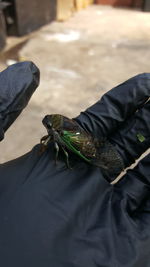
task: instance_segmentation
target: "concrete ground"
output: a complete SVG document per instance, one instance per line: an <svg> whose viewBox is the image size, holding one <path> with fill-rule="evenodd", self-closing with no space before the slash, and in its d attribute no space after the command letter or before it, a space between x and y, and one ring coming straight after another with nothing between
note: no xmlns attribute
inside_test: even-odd
<svg viewBox="0 0 150 267"><path fill-rule="evenodd" d="M108 90L120 83L133 76L143 72L150 72L150 13L145 13L138 10L122 9L95 5L88 8L77 13L69 20L62 23L56 22L52 23L25 37L26 42L19 46L15 45L1 57L0 66L0 71L9 63L8 59L27 60L31 60L40 68L41 74L41 84L32 98L28 107L22 114L8 131L5 136L5 140L0 145L0 149L2 152L0 156L0 163L12 159L19 156L28 151L35 145L46 132L42 125L41 121L45 114L60 113L73 118L90 105L96 101ZM15 40L9 37L8 41L9 45ZM20 43L22 39L17 38L16 44Z"/></svg>

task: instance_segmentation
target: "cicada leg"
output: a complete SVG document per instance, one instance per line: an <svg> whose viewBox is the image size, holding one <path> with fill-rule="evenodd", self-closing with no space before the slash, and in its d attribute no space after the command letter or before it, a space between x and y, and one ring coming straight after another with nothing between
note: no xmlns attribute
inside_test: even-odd
<svg viewBox="0 0 150 267"><path fill-rule="evenodd" d="M68 153L63 147L62 145L61 147L66 157L66 164L69 169L72 169L69 163L69 157Z"/></svg>
<svg viewBox="0 0 150 267"><path fill-rule="evenodd" d="M56 162L57 160L57 159L59 151L59 147L62 149L66 157L66 164L69 169L71 169L69 162L69 156L66 150L65 149L65 144L61 138L60 137L58 133L56 132L55 131L53 136L54 138L54 143L56 151Z"/></svg>
<svg viewBox="0 0 150 267"><path fill-rule="evenodd" d="M55 158L55 162L57 165L57 161L59 152L59 146L57 142L55 140L54 144L56 152Z"/></svg>
<svg viewBox="0 0 150 267"><path fill-rule="evenodd" d="M41 138L41 142L39 142L45 146L46 146L51 139L51 136L47 135Z"/></svg>
<svg viewBox="0 0 150 267"><path fill-rule="evenodd" d="M48 135L47 135L43 137L42 136L40 143L41 144L40 153L41 155L44 151L45 153L46 147L51 139L52 138Z"/></svg>

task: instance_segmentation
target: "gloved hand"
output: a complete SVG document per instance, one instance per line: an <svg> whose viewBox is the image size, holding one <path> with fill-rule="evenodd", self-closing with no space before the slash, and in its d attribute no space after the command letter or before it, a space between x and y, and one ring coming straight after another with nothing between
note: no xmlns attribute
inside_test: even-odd
<svg viewBox="0 0 150 267"><path fill-rule="evenodd" d="M143 74L132 78L124 83L113 89L104 95L101 100L81 114L76 120L82 127L92 135L100 140L107 137L108 141L103 148L103 154L106 154L106 158L101 158L108 163L112 161L111 152L112 148L114 152L114 158L113 163L114 169L110 168L110 172L105 172L105 176L110 182L121 172L123 168L129 167L137 159L149 148L150 144L150 124L149 120L150 114L150 101L148 101L150 94L150 74ZM110 157L109 154L109 145L110 147ZM119 166L118 159L120 163Z"/></svg>
<svg viewBox="0 0 150 267"><path fill-rule="evenodd" d="M27 105L30 98L38 85L39 81L39 71L37 67L31 62L22 62L13 65L7 68L7 69L0 73L0 139L1 141L4 137L4 133L10 126L26 106Z"/></svg>
<svg viewBox="0 0 150 267"><path fill-rule="evenodd" d="M115 167L115 160L113 170L105 172L103 168L96 167L87 163L74 154L70 154L72 170L66 168L63 153L59 155L57 166L55 163L55 151L53 143L50 143L47 149L43 154L39 154L40 145L36 146L31 152L13 161L0 165L0 256L2 267L8 267L12 266L19 267L51 267L96 267L100 266L113 267L149 267L150 258L149 254L150 240L150 230L149 226L150 216L150 189L149 185L150 173L150 155L146 156L133 170L129 170L117 184L111 186L110 181L114 180L121 169ZM107 142L103 149L111 147L123 164L123 168L129 166L149 147L150 137L149 114L150 74L141 74L129 80L105 94L101 100L74 119L80 126L93 136L100 139L107 136Z"/></svg>
<svg viewBox="0 0 150 267"><path fill-rule="evenodd" d="M48 134L47 138L44 138L46 142L42 142L47 145L53 138L53 141L58 148L59 145L63 149L67 149L77 154L78 154L84 158L92 164L101 167L105 177L108 181L112 181L123 170L131 165L137 159L149 148L150 140L150 125L149 121L150 111L150 103L148 100L150 93L149 85L150 83L150 77L148 73L143 75L139 75L131 79L110 91L103 96L101 100L81 114L78 118L70 119L58 114L48 115L43 119L43 123L47 130Z"/></svg>

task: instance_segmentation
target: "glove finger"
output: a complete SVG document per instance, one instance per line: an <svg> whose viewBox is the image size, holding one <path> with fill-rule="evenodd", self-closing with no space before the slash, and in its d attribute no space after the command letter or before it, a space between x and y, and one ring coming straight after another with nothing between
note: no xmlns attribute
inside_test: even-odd
<svg viewBox="0 0 150 267"><path fill-rule="evenodd" d="M39 83L39 71L37 67L31 62L22 62L13 65L7 68L7 69L0 73L0 139L1 141L4 137L4 133L10 126L18 116L28 103L29 100Z"/></svg>
<svg viewBox="0 0 150 267"><path fill-rule="evenodd" d="M150 120L149 122L150 114L150 101L149 101L137 112L126 122L122 128L109 138L110 142L114 145L116 149L119 153L120 154L122 159L123 159L124 165L126 167L130 166L137 159L150 147Z"/></svg>
<svg viewBox="0 0 150 267"><path fill-rule="evenodd" d="M150 154L148 154L145 158L140 161L139 163L133 170L129 170L124 176L118 183L114 185L115 190L120 190L126 200L126 207L124 206L125 209L133 215L133 211L134 212L139 209L141 210L144 209L146 210L146 204L148 199L149 201L150 191ZM148 208L148 212L150 212L150 205Z"/></svg>
<svg viewBox="0 0 150 267"><path fill-rule="evenodd" d="M150 95L150 73L145 74L141 74L134 77L130 79L106 93L102 98L102 99L82 113L77 117L75 119L83 128L89 132L94 136L98 138L101 138L109 136L117 129L123 125L124 121L128 119L132 115L140 108L141 108L148 99Z"/></svg>

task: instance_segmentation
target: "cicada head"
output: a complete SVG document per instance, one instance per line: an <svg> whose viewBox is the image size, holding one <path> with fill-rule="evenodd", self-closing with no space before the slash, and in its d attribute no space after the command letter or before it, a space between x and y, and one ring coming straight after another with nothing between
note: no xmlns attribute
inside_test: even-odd
<svg viewBox="0 0 150 267"><path fill-rule="evenodd" d="M42 121L43 125L44 125L48 132L51 131L52 127L53 127L52 116L50 115L46 115Z"/></svg>
<svg viewBox="0 0 150 267"><path fill-rule="evenodd" d="M59 114L52 114L50 115L46 115L43 120L42 122L43 124L46 128L49 134L50 133L53 131L58 131L58 132L62 129L63 125L63 118L65 117Z"/></svg>

